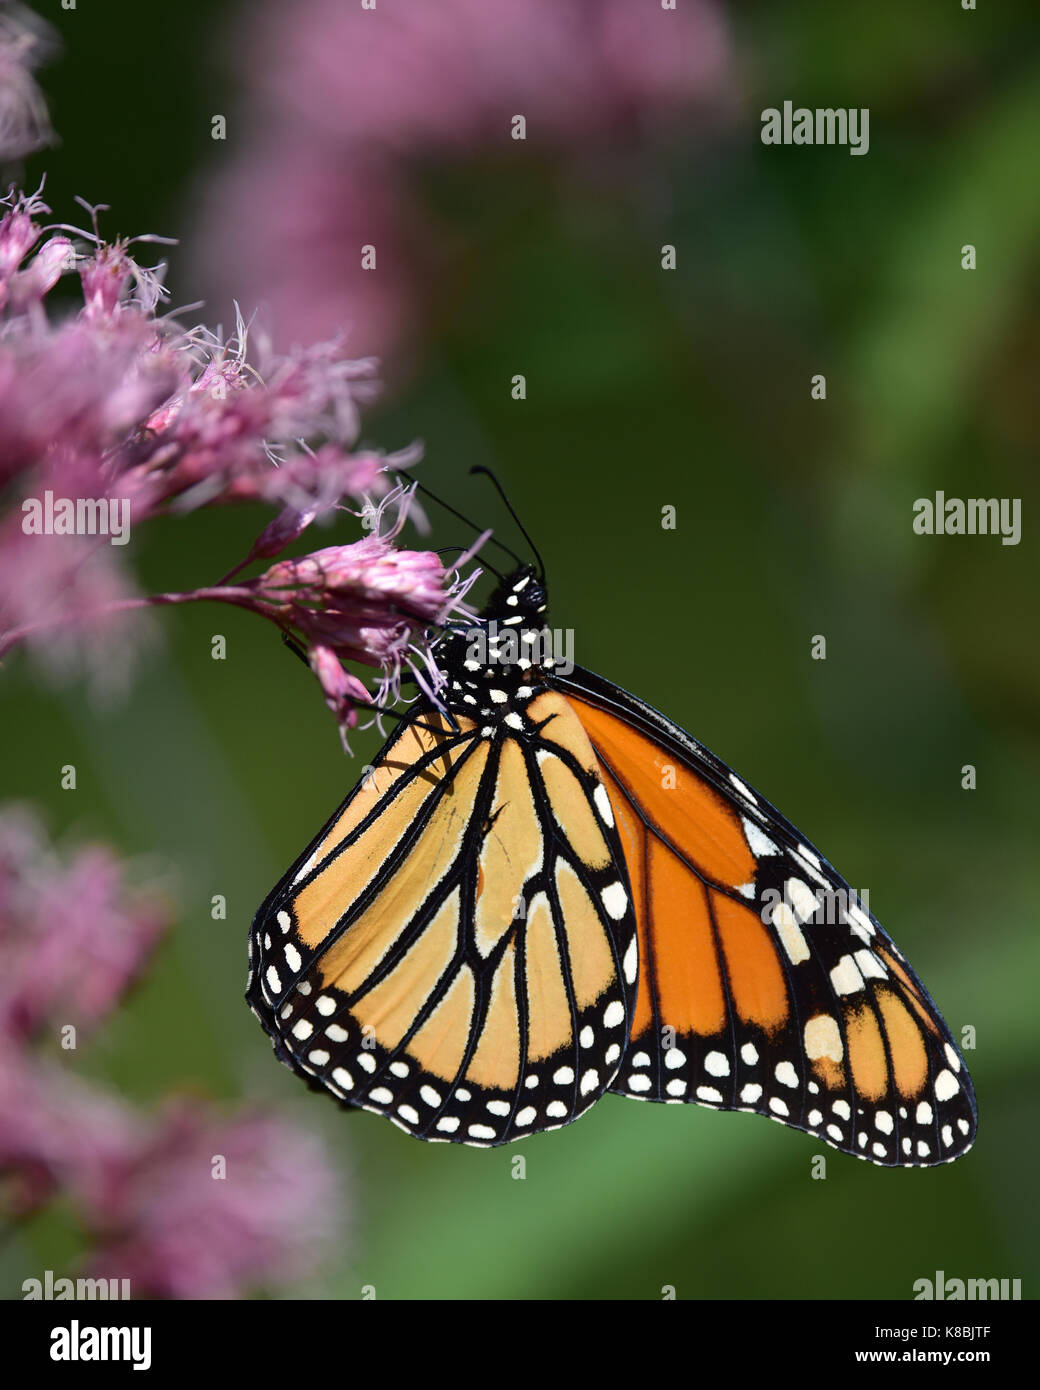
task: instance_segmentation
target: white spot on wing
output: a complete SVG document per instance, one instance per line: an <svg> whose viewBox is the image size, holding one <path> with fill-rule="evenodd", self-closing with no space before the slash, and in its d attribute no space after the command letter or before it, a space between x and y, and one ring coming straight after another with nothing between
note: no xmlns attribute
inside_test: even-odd
<svg viewBox="0 0 1040 1390"><path fill-rule="evenodd" d="M613 1001L607 1005L602 1019L605 1027L610 1028L616 1027L623 1023L625 1019L625 1011L621 1001Z"/></svg>
<svg viewBox="0 0 1040 1390"><path fill-rule="evenodd" d="M602 890L601 897L609 916L614 920L621 920L627 911L628 903L628 895L620 882L615 882Z"/></svg>
<svg viewBox="0 0 1040 1390"><path fill-rule="evenodd" d="M728 777L731 783L745 799L754 805L757 805L757 801L754 795L741 779L731 772Z"/></svg>
<svg viewBox="0 0 1040 1390"><path fill-rule="evenodd" d="M772 921L786 953L792 964L797 964L810 958L809 947L794 915L786 902L780 901L774 907L772 913Z"/></svg>
<svg viewBox="0 0 1040 1390"><path fill-rule="evenodd" d="M589 1069L583 1074L580 1084L580 1091L582 1095L586 1095L597 1088L599 1084L599 1073L594 1069Z"/></svg>
<svg viewBox="0 0 1040 1390"><path fill-rule="evenodd" d="M804 1029L804 1043L806 1055L812 1062L824 1057L838 1063L843 1059L844 1049L839 1028L835 1019L829 1015L820 1014L808 1019Z"/></svg>
<svg viewBox="0 0 1040 1390"><path fill-rule="evenodd" d="M799 1083L798 1075L793 1065L790 1061L782 1061L775 1067L775 1074L776 1078L782 1084L791 1088L797 1087Z"/></svg>
<svg viewBox="0 0 1040 1390"><path fill-rule="evenodd" d="M594 788L593 799L600 816L606 825L610 827L614 827L614 817L608 794L604 786L600 783Z"/></svg>
<svg viewBox="0 0 1040 1390"><path fill-rule="evenodd" d="M774 856L780 853L778 846L752 821L744 816L742 822L748 845L756 857Z"/></svg>
<svg viewBox="0 0 1040 1390"><path fill-rule="evenodd" d="M867 942L875 935L875 929L869 918L859 904L851 904L847 910L847 916L854 932Z"/></svg>
<svg viewBox="0 0 1040 1390"><path fill-rule="evenodd" d="M949 1100L959 1091L959 1083L951 1071L943 1069L935 1079L934 1088L935 1095L940 1102Z"/></svg>
<svg viewBox="0 0 1040 1390"><path fill-rule="evenodd" d="M728 1076L730 1072L730 1065L728 1057L720 1051L711 1051L706 1056L704 1062L705 1070L711 1075L719 1077Z"/></svg>
<svg viewBox="0 0 1040 1390"><path fill-rule="evenodd" d="M308 875L314 867L317 860L317 851L307 859L294 878L294 884L298 883L308 876ZM287 931L289 929L288 925L282 923L282 919L283 915L288 917L287 913L284 914L280 913L278 919L283 931Z"/></svg>
<svg viewBox="0 0 1040 1390"><path fill-rule="evenodd" d="M865 980L870 978L887 979L887 970L871 950L862 949L853 953L856 963Z"/></svg>
<svg viewBox="0 0 1040 1390"><path fill-rule="evenodd" d="M851 955L844 955L840 960L837 966L830 971L830 979L833 987L838 994L843 996L857 992L864 988L864 981L855 961Z"/></svg>
<svg viewBox="0 0 1040 1390"><path fill-rule="evenodd" d="M799 921L804 923L810 919L816 911L818 906L816 897L812 890L799 878L789 878L785 885L785 896L790 902Z"/></svg>

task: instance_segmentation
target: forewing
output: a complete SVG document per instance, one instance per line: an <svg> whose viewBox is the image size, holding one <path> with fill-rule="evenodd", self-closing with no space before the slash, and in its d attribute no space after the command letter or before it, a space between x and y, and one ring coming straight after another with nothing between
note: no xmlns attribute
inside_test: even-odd
<svg viewBox="0 0 1040 1390"><path fill-rule="evenodd" d="M545 743L531 719L486 736L468 720L455 732L430 710L416 716L436 734L413 723L387 745L371 773L261 908L251 934L255 963L248 996L284 1062L341 1101L385 1114L410 1134L433 1140L492 1146L572 1121L593 1103L616 1074L629 1028L636 973L635 920L622 879L624 871L617 831L601 818L607 803L584 732L563 698L552 696L553 708L541 715L570 746Z"/></svg>

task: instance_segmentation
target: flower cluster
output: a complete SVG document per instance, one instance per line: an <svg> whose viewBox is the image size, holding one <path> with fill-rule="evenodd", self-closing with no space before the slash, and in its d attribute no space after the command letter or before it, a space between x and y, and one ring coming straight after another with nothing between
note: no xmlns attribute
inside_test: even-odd
<svg viewBox="0 0 1040 1390"><path fill-rule="evenodd" d="M169 908L155 891L129 889L123 869L106 846L88 846L63 863L29 812L11 807L0 813L0 1174L8 1212L25 1218L59 1195L71 1206L90 1243L89 1265L96 1276L129 1278L133 1297L232 1297L250 1288L287 1284L306 1275L322 1254L340 1204L336 1181L317 1141L271 1116L249 1111L226 1116L202 1101L170 1103L155 1116L138 1111L100 1087L77 1078L56 1057L74 1057L91 1032L109 1016L146 965L169 922Z"/></svg>
<svg viewBox="0 0 1040 1390"><path fill-rule="evenodd" d="M388 456L358 446L360 408L376 391L375 362L348 358L339 339L279 357L261 340L255 365L247 357L248 333L241 320L227 341L200 327L186 329L159 311L166 297L160 268L143 265L130 241L103 242L97 230L98 209L90 209L92 231L43 224L50 210L40 196L12 193L0 203L0 483L14 503L0 522L0 654L26 640L54 665L87 655L106 677L123 667L128 648L117 625L127 610L155 604L207 599L249 606L301 641L343 729L356 721L356 707L397 689L403 664L427 670L429 642L471 583L446 570L436 555L392 546L412 496L387 470L417 461L416 446ZM121 548L131 528L157 517L240 500L266 502L278 511L232 576L252 561L276 557L314 521L338 508L362 516L377 532L352 545L322 548L311 560L287 562L246 585L211 584L159 596L138 597ZM83 306L73 314L49 313L51 291L66 277L78 277ZM342 666L347 659L382 668L385 678L374 696ZM377 534L391 502L397 504L393 534ZM285 587L294 565L301 567L289 594Z"/></svg>
<svg viewBox="0 0 1040 1390"><path fill-rule="evenodd" d="M404 0L370 7L333 0L270 0L250 8L235 45L248 102L227 161L216 167L204 234L198 238L212 283L225 285L232 271L238 290L264 299L279 335L308 339L343 323L382 356L400 352L413 336L427 286L438 279L438 223L425 206L417 173L434 162L495 154L513 161L528 149L549 160L601 162L668 125L724 109L730 68L726 27L713 0L684 0L669 10L654 0ZM527 121L524 144L511 142L511 124L518 113ZM378 253L375 267L361 255L366 246Z"/></svg>

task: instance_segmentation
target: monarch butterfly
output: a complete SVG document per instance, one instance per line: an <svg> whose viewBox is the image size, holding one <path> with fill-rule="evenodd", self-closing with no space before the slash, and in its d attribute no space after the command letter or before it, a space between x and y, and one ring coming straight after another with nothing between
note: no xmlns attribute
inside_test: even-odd
<svg viewBox="0 0 1040 1390"><path fill-rule="evenodd" d="M437 652L447 682L440 707L425 697L416 702L359 784L264 902L251 926L248 1000L284 1064L347 1106L376 1111L419 1139L492 1147L573 1122L608 1090L630 1098L756 1112L803 1131L843 1152L883 1165L927 1166L961 1156L973 1143L977 1112L970 1078L947 1026L908 963L846 882L768 802L664 715L609 681L544 654L545 572L522 563L498 587L476 623L447 633Z"/></svg>

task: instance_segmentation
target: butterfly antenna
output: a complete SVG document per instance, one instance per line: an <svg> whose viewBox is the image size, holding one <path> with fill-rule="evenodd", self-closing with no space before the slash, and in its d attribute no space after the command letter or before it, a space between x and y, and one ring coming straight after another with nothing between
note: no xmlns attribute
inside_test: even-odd
<svg viewBox="0 0 1040 1390"><path fill-rule="evenodd" d="M286 648L290 651L310 670L310 664L308 658L302 646L287 632L283 630L281 634L281 639Z"/></svg>
<svg viewBox="0 0 1040 1390"><path fill-rule="evenodd" d="M507 497L499 480L491 470L482 465L475 465L469 470L471 474L484 474L488 476L512 518L527 542L537 562L540 573L540 581L544 583L545 577L545 566L541 556L533 541Z"/></svg>
<svg viewBox="0 0 1040 1390"><path fill-rule="evenodd" d="M402 469L396 469L397 473L421 492L473 530L479 532L483 530L436 494L424 485L416 480L406 471ZM489 536L490 542L496 545L513 559L518 565L522 563L519 556L512 550L494 536Z"/></svg>

